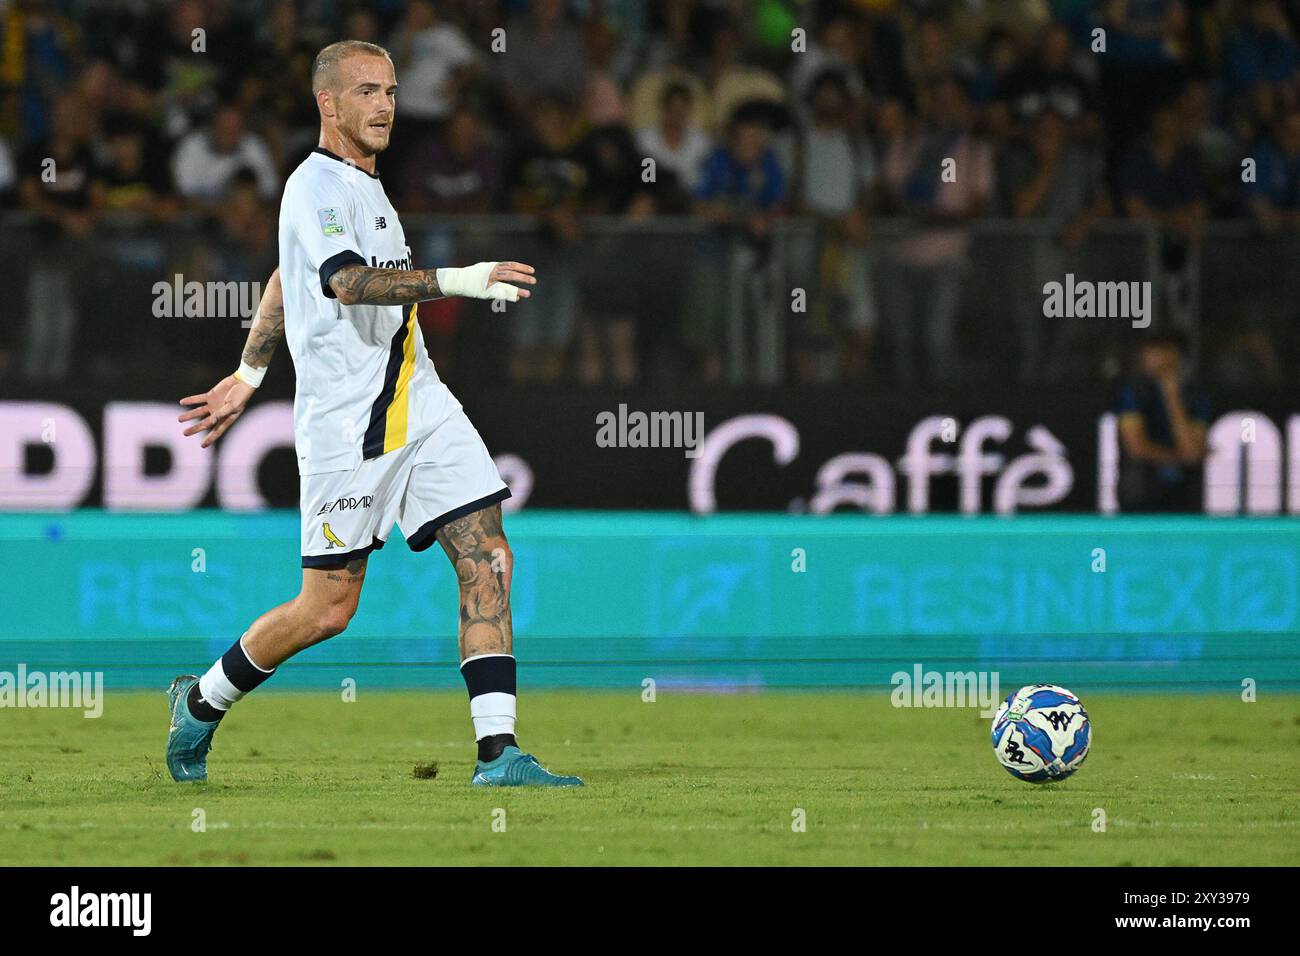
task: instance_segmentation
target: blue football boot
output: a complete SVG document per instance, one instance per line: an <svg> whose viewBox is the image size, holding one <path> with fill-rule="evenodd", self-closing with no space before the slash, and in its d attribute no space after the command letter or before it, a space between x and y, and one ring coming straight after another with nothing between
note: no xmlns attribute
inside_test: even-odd
<svg viewBox="0 0 1300 956"><path fill-rule="evenodd" d="M489 787L510 787L529 786L552 787L581 787L584 783L579 777L553 774L541 766L533 755L524 753L516 746L507 746L498 758L490 762L477 762L471 781L472 786Z"/></svg>
<svg viewBox="0 0 1300 956"><path fill-rule="evenodd" d="M191 675L182 675L173 680L168 690L169 705L171 720L166 755L167 767L176 782L207 782L206 757L211 747L211 741L220 721L207 722L198 720L190 714L186 701L190 690L198 681L198 677Z"/></svg>

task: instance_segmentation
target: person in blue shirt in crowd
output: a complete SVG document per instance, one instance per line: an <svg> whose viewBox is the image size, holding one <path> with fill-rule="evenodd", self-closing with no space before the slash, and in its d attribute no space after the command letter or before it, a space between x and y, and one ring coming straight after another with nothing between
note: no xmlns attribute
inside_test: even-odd
<svg viewBox="0 0 1300 956"><path fill-rule="evenodd" d="M785 197L785 178L774 149L770 146L770 133L766 122L758 112L739 109L729 124L726 145L718 149L706 160L697 192L700 213L718 223L741 227L752 240L759 242L767 237L771 220Z"/></svg>
<svg viewBox="0 0 1300 956"><path fill-rule="evenodd" d="M1277 142L1263 141L1255 149L1257 165L1254 181L1244 183L1247 206L1253 218L1262 230L1270 233L1282 230L1293 230L1300 227L1300 110L1291 110L1280 120Z"/></svg>

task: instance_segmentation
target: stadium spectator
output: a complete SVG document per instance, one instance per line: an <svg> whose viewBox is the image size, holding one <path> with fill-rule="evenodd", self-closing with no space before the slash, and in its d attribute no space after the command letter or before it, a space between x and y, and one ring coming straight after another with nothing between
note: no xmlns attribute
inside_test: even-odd
<svg viewBox="0 0 1300 956"><path fill-rule="evenodd" d="M770 143L770 131L762 120L751 114L742 114L731 120L725 145L713 152L704 165L697 194L700 212L715 222L742 225L753 239L766 236L772 215L778 210L785 194L785 177Z"/></svg>
<svg viewBox="0 0 1300 956"><path fill-rule="evenodd" d="M641 66L643 72L649 74L673 69L694 72L700 67L703 54L698 37L706 34L709 26L707 10L695 0L665 0L660 4L655 5L650 12L652 31L646 44Z"/></svg>
<svg viewBox="0 0 1300 956"><path fill-rule="evenodd" d="M1197 160L1200 179L1204 184L1208 215L1240 216L1242 190L1241 175L1242 144L1225 128L1212 119L1212 97L1208 84L1200 80L1193 80L1186 83L1178 102L1180 117L1187 143Z"/></svg>
<svg viewBox="0 0 1300 956"><path fill-rule="evenodd" d="M100 252L111 272L114 295L134 302L151 301L155 282L182 267L177 260L190 234L173 227L180 203L172 190L168 170L148 127L130 116L120 115L107 119L104 137L105 152L96 174L102 184L103 206L116 230ZM150 368L173 367L194 348L193 324L179 323L161 326L152 309L131 309L119 321L119 334L109 338L87 354L91 374L104 378L135 372L145 376ZM232 277L218 274L212 278L224 280Z"/></svg>
<svg viewBox="0 0 1300 956"><path fill-rule="evenodd" d="M1045 110L1051 110L1067 121L1076 133L1095 132L1095 127L1087 130L1080 128L1090 118L1095 98L1094 84L1076 63L1068 31L1058 24L1050 24L1044 28L1036 51L1008 73L999 91L999 97L1008 103L1013 121L1020 123L1032 123Z"/></svg>
<svg viewBox="0 0 1300 956"><path fill-rule="evenodd" d="M627 113L621 88L613 73L612 62L618 47L618 39L611 29L601 21L592 19L585 27L584 36L590 68L581 104L582 114L587 123L595 127L619 125L625 123Z"/></svg>
<svg viewBox="0 0 1300 956"><path fill-rule="evenodd" d="M495 207L500 175L500 160L497 149L485 139L479 117L469 107L460 107L453 112L436 136L428 137L411 150L400 178L401 208L415 212L486 213Z"/></svg>
<svg viewBox="0 0 1300 956"><path fill-rule="evenodd" d="M510 374L514 381L555 381L563 373L579 307L574 250L580 237L579 216L587 189L588 171L577 149L577 127L573 117L572 101L554 93L539 95L526 111L532 126L509 156L502 180L508 211L542 216L544 231L532 244L526 242L519 258L534 265L540 275L549 276L546 286L538 285L529 301L529 309L519 311L510 326L514 339Z"/></svg>
<svg viewBox="0 0 1300 956"><path fill-rule="evenodd" d="M925 100L931 93L938 90L941 83L953 77L964 86L973 84L979 72L979 65L976 59L953 40L949 24L945 18L937 12L930 11L919 17L915 29L910 33L907 51L907 67L911 85L916 92L922 112L931 108Z"/></svg>
<svg viewBox="0 0 1300 956"><path fill-rule="evenodd" d="M584 320L579 325L579 379L588 384L599 382L608 377L618 384L631 385L637 377L638 361L636 344L638 319L648 320L653 316L654 281L638 273L628 275L621 265L637 255L637 240L622 234L605 233L584 235L584 248L579 271ZM587 176L582 208L589 214L623 216L629 219L642 219L655 213L655 191L641 180L641 157L628 130L622 125L606 125L590 131L576 147L575 155L583 164Z"/></svg>
<svg viewBox="0 0 1300 956"><path fill-rule="evenodd" d="M30 141L43 140L52 134L51 94L67 89L75 74L77 32L72 21L54 9L49 0L29 0L6 10L3 24L4 56L0 83L12 89L13 107Z"/></svg>
<svg viewBox="0 0 1300 956"><path fill-rule="evenodd" d="M1188 237L1196 236L1204 217L1203 189L1196 156L1186 141L1185 129L1175 106L1167 105L1155 113L1151 134L1129 151L1120 170L1119 189L1125 211L1130 217L1154 221L1166 228Z"/></svg>
<svg viewBox="0 0 1300 956"><path fill-rule="evenodd" d="M1176 104L1164 104L1154 113L1151 133L1129 151L1120 167L1118 190L1123 211L1130 218L1152 222L1161 229L1162 303L1176 323L1184 329L1189 325L1191 245L1201 234L1206 211L1198 157L1187 141L1186 129Z"/></svg>
<svg viewBox="0 0 1300 956"><path fill-rule="evenodd" d="M278 0L271 6L271 16L264 21L265 33L260 42L260 51L252 70L246 70L237 103L244 110L249 124L262 131L275 158L277 169L292 168L306 152L315 147L317 140L314 130L319 118L313 94L311 69L319 44L304 34L296 4L290 0Z"/></svg>
<svg viewBox="0 0 1300 956"><path fill-rule="evenodd" d="M117 120L143 128L153 128L156 99L140 84L123 75L111 62L101 59L88 63L73 88L83 101L93 117L106 127Z"/></svg>
<svg viewBox="0 0 1300 956"><path fill-rule="evenodd" d="M230 84L247 69L240 60L249 52L251 39L243 39L228 21L229 9L223 4L208 5L198 0L176 0L141 19L132 45L134 51L133 74L152 95L164 131L169 138L178 139L190 131L199 118L210 115L234 94Z"/></svg>
<svg viewBox="0 0 1300 956"><path fill-rule="evenodd" d="M684 211L684 200L698 189L705 160L712 151L711 140L705 132L692 122L693 95L689 87L682 83L668 83L663 89L660 99L660 116L657 125L642 128L637 134L637 147L656 162L656 180L661 196L661 208L670 211Z"/></svg>
<svg viewBox="0 0 1300 956"><path fill-rule="evenodd" d="M533 0L527 17L510 19L505 29L505 51L496 55L499 66L499 80L507 96L520 114L526 116L529 99L539 93L558 95L572 103L580 102L587 85L589 70L586 50L580 30L567 19L563 0Z"/></svg>
<svg viewBox="0 0 1300 956"><path fill-rule="evenodd" d="M911 100L912 84L906 70L907 33L901 18L886 10L859 7L863 51L856 63L872 96L877 98Z"/></svg>
<svg viewBox="0 0 1300 956"><path fill-rule="evenodd" d="M1209 401L1197 387L1184 380L1185 338L1175 332L1150 336L1138 349L1133 375L1121 387L1117 405L1122 454L1118 493L1121 509L1127 512L1197 512L1201 510L1201 478L1206 448L1206 432L1210 416Z"/></svg>
<svg viewBox="0 0 1300 956"><path fill-rule="evenodd" d="M186 282L239 283L244 291L261 285L278 264L277 208L263 199L254 174L243 168L232 177L224 202L201 221L196 241L177 245L167 263L168 272L180 273ZM126 361L156 363L165 356L197 380L225 374L217 364L222 345L240 334L241 324L253 316L205 312L201 316L167 319L152 319L152 336L162 344L162 355L151 354L146 344L144 356L129 356ZM240 304L255 304L261 293L243 293Z"/></svg>
<svg viewBox="0 0 1300 956"><path fill-rule="evenodd" d="M93 246L89 239L104 203L92 146L94 130L90 114L80 97L68 93L56 101L49 139L29 146L19 163L21 205L36 216L37 222L36 239L40 250L32 259L27 275L27 300L23 363L23 374L31 382L65 381L72 368L74 336L79 313L77 276L93 263Z"/></svg>
<svg viewBox="0 0 1300 956"><path fill-rule="evenodd" d="M955 327L969 239L965 224L988 209L993 198L995 177L992 149L973 134L970 105L958 78L948 76L923 98L929 104L925 120L915 123L895 104L886 112L885 133L888 143L881 170L889 208L920 219L917 231L892 244L883 280L882 301L893 340L895 374L900 381L914 381L917 369L915 344L919 332L928 349L926 367L939 382L957 375Z"/></svg>
<svg viewBox="0 0 1300 956"><path fill-rule="evenodd" d="M628 113L627 122L631 128L641 130L653 128L662 121L663 99L670 87L683 87L689 97L691 110L687 121L689 125L699 128L708 135L712 135L712 112L708 92L702 80L697 75L680 68L669 68L664 70L644 72L634 82L627 100Z"/></svg>
<svg viewBox="0 0 1300 956"><path fill-rule="evenodd" d="M1012 112L1010 101L1012 91L1010 82L1021 63L1020 51L1016 37L1009 31L998 28L986 35L978 73L971 87L972 99L982 113L982 124L990 136L1005 139L1010 135Z"/></svg>
<svg viewBox="0 0 1300 956"><path fill-rule="evenodd" d="M691 297L700 311L686 330L689 343L699 356L703 378L715 382L722 374L721 344L724 303L720 300L721 289L739 288L742 299L731 307L758 310L771 307L771 300L760 286L763 278L760 268L767 258L772 220L781 213L786 196L786 178L771 145L771 135L760 111L739 110L730 122L725 145L715 151L706 162L697 193L696 212L720 230L701 241L694 275L698 294ZM743 241L730 245L723 240L730 235Z"/></svg>
<svg viewBox="0 0 1300 956"><path fill-rule="evenodd" d="M1005 210L1016 218L1049 218L1063 233L1068 233L1069 245L1076 246L1082 237L1082 229L1106 208L1100 159L1089 142L1070 135L1068 118L1054 108L1047 108L1037 115L1029 141L1011 144L1000 157L999 180Z"/></svg>
<svg viewBox="0 0 1300 956"><path fill-rule="evenodd" d="M1240 99L1252 102L1257 110L1274 117L1283 109L1296 105L1295 81L1300 64L1300 52L1281 4L1276 0L1247 0L1244 19L1225 41L1223 52L1225 93L1230 104Z"/></svg>
<svg viewBox="0 0 1300 956"><path fill-rule="evenodd" d="M180 195L202 209L216 209L225 198L236 175L242 170L247 170L255 176L261 197L269 201L278 198L280 182L270 151L262 138L246 129L244 116L237 107L225 106L218 110L207 127L192 132L181 140L174 155L172 167L175 184Z"/></svg>
<svg viewBox="0 0 1300 956"><path fill-rule="evenodd" d="M803 124L812 122L813 85L818 78L831 70L843 77L849 91L853 106L859 110L865 105L868 91L858 66L864 51L861 22L844 7L836 7L816 31L805 52L794 58L794 64L789 73L790 94L796 115Z"/></svg>
<svg viewBox="0 0 1300 956"><path fill-rule="evenodd" d="M172 192L166 164L161 161L148 137L146 129L136 122L123 117L110 120L106 125L104 136L106 159L100 166L98 175L103 185L105 211L130 213L148 220L170 220L177 211L176 199Z"/></svg>
<svg viewBox="0 0 1300 956"><path fill-rule="evenodd" d="M1178 61L1185 55L1185 41L1188 24L1187 6L1185 0L1104 0L1098 5L1102 11L1102 20L1107 32L1107 50L1119 58L1131 63L1160 64Z"/></svg>
<svg viewBox="0 0 1300 956"><path fill-rule="evenodd" d="M796 373L801 380L834 380L843 372L851 379L863 378L877 321L868 246L867 206L877 175L875 158L858 122L850 82L838 69L829 69L811 82L809 93L811 116L801 135L796 183L796 211L815 217L820 227L813 241L796 244L802 271L818 290L809 310L803 314L807 327L800 331L794 357Z"/></svg>
<svg viewBox="0 0 1300 956"><path fill-rule="evenodd" d="M1189 46L1187 41L1188 17L1185 0L1105 0L1099 5L1106 55L1097 59L1107 139L1111 149L1108 160L1112 175L1125 150L1143 134L1153 110L1173 97L1183 82Z"/></svg>
<svg viewBox="0 0 1300 956"><path fill-rule="evenodd" d="M723 129L739 109L754 103L784 104L785 100L785 89L778 77L768 70L744 63L741 59L741 37L738 28L728 20L724 19L718 23L711 36L710 53L704 78L709 95L714 129Z"/></svg>
<svg viewBox="0 0 1300 956"><path fill-rule="evenodd" d="M1068 348L1084 331L1079 320L1059 319L1044 325L1040 290L1048 282L1061 280L1077 259L1077 251L1095 222L1113 211L1104 187L1104 161L1090 141L1069 135L1069 119L1049 105L1038 114L1029 141L1012 142L1000 155L998 168L999 208L1017 219L1037 220L1047 226L1044 232L1030 234L1026 258L1034 265L1018 278L1010 301L1020 347L1018 376L1024 381L1058 377Z"/></svg>
<svg viewBox="0 0 1300 956"><path fill-rule="evenodd" d="M237 268L232 266L220 270L219 274L235 279L253 281L270 274L274 270L277 254L276 212L274 206L265 202L254 174L242 169L235 177L219 216L221 244L234 251L225 254L238 258L243 265Z"/></svg>
<svg viewBox="0 0 1300 956"><path fill-rule="evenodd" d="M438 13L434 3L429 0L413 0L406 6L404 19L393 32L390 48L400 85L400 120L403 125L403 135L394 139L385 157L385 165L390 168L403 166L418 143L432 139L453 110L461 91L473 83L479 73L479 54L460 29Z"/></svg>
<svg viewBox="0 0 1300 956"><path fill-rule="evenodd" d="M1257 224L1265 232L1300 229L1300 110L1291 110L1282 118L1276 143L1267 141L1261 142L1254 151L1256 164L1255 180L1245 185L1249 211Z"/></svg>

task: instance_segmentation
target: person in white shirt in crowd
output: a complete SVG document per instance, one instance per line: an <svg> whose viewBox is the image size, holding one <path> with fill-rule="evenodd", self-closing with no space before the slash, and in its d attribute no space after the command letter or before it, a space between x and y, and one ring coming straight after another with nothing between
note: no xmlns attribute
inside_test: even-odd
<svg viewBox="0 0 1300 956"><path fill-rule="evenodd" d="M870 195L876 184L878 168L871 146L865 135L861 102L854 97L847 77L837 69L824 70L809 86L808 107L810 118L800 133L795 198L799 211L817 218L819 230L794 246L795 260L806 281L818 291L796 336L794 351L796 373L803 380L830 380L841 374L853 379L863 378L878 321L868 244L867 212Z"/></svg>
<svg viewBox="0 0 1300 956"><path fill-rule="evenodd" d="M413 149L422 148L434 137L451 114L461 91L474 81L479 71L478 52L457 25L440 17L433 3L428 0L415 0L407 5L405 18L393 32L391 46L395 64L402 77L401 86L403 135L397 149L391 149L385 164L392 169L399 168L407 162Z"/></svg>
<svg viewBox="0 0 1300 956"><path fill-rule="evenodd" d="M637 147L656 162L657 181L662 183L666 173L675 178L676 184L688 195L693 194L699 185L703 163L714 149L711 139L702 129L692 123L693 96L689 87L683 83L671 82L664 87L660 97L660 117L657 125L640 129L637 134Z"/></svg>
<svg viewBox="0 0 1300 956"><path fill-rule="evenodd" d="M217 111L205 128L189 133L181 140L173 157L172 170L175 186L181 197L214 211L226 197L237 174L242 170L249 170L257 180L258 195L267 200L277 199L281 183L270 150L260 136L246 128L244 115L237 106L224 106Z"/></svg>

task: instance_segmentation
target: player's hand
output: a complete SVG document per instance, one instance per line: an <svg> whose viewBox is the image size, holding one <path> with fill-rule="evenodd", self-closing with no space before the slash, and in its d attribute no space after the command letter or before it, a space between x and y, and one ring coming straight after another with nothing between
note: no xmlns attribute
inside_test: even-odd
<svg viewBox="0 0 1300 956"><path fill-rule="evenodd" d="M182 434L189 436L207 431L200 447L209 447L239 418L255 391L254 387L230 375L222 380L208 392L184 397L180 403L190 409L179 416L178 422L194 421Z"/></svg>
<svg viewBox="0 0 1300 956"><path fill-rule="evenodd" d="M519 286L536 284L533 267L519 262L508 261L504 262L482 262L466 267L444 267L436 270L436 277L439 288L445 296L462 296L479 299L513 301L530 296L530 291Z"/></svg>
<svg viewBox="0 0 1300 956"><path fill-rule="evenodd" d="M490 288L495 282L502 282L514 285L535 285L537 280L534 275L535 270L532 266L517 262L499 262L490 272L487 284ZM519 288L519 298L527 298L531 294L526 288Z"/></svg>

